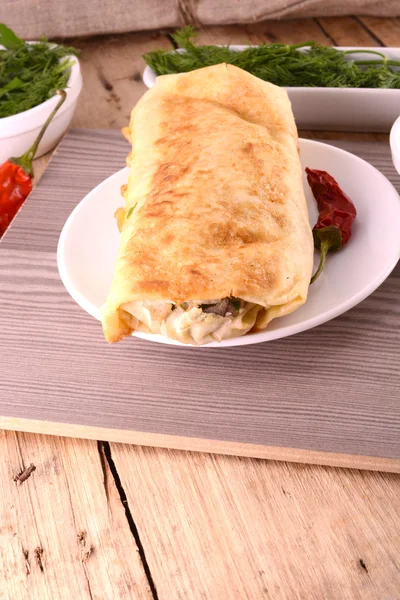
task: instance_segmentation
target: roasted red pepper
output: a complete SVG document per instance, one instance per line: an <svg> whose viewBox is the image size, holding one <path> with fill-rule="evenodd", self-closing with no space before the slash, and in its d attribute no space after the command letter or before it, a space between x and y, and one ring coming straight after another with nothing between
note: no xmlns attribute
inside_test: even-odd
<svg viewBox="0 0 400 600"><path fill-rule="evenodd" d="M56 91L61 97L58 103L47 119L33 145L25 154L18 158L11 158L0 166L0 239L15 216L32 189L33 168L32 162L40 142L48 126L56 113L66 98L66 92L62 90Z"/></svg>
<svg viewBox="0 0 400 600"><path fill-rule="evenodd" d="M354 205L348 196L344 193L335 179L325 171L315 170L306 167L307 179L317 203L319 214L318 223L313 227L314 247L320 251L320 262L317 270L311 280L311 284L318 278L323 269L328 251L337 251L348 242L351 236L351 228L357 213Z"/></svg>

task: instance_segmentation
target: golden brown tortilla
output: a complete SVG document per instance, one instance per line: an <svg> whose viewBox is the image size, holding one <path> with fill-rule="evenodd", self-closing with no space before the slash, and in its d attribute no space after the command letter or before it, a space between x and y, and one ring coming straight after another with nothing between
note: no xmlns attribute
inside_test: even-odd
<svg viewBox="0 0 400 600"><path fill-rule="evenodd" d="M102 316L104 335L108 342L117 342L137 329L163 334L187 343L203 343L243 334L254 327L265 328L271 319L290 313L306 301L313 261L313 241L303 189L296 127L286 91L263 81L234 66L222 64L187 73L158 77L156 85L143 96L132 112L129 135L132 143L128 187L125 193L126 205L114 278ZM231 297L241 300L230 303L226 315L203 312L205 308Z"/></svg>

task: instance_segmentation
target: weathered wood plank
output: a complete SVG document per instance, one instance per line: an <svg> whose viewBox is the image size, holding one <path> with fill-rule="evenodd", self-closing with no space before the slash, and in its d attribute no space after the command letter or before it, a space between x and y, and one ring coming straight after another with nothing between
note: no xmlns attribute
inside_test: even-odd
<svg viewBox="0 0 400 600"><path fill-rule="evenodd" d="M132 108L147 89L142 80L142 73L145 66L142 56L145 52L160 48L172 48L170 41L161 32L135 33L116 36L96 37L88 39L81 39L71 40L71 43L81 50L80 60L84 84L72 125L76 127L107 128L122 128L128 124Z"/></svg>
<svg viewBox="0 0 400 600"><path fill-rule="evenodd" d="M371 35L358 18L354 17L344 17L340 18L334 17L324 17L316 19L316 21L330 39L331 43L338 46L377 46L379 45L376 39Z"/></svg>
<svg viewBox="0 0 400 600"><path fill-rule="evenodd" d="M289 44L306 42L312 40L320 43L330 45L329 37L323 32L314 19L297 19L295 20L273 21L268 21L251 25L251 29L258 37L259 41L263 41L269 43L285 43Z"/></svg>
<svg viewBox="0 0 400 600"><path fill-rule="evenodd" d="M398 508L400 476L303 466L291 467L282 463L165 451L111 443L112 454L135 521L141 533L141 539L160 600L196 600L201 599L258 600L262 598L274 600L371 600L397 598L400 587L400 518Z"/></svg>
<svg viewBox="0 0 400 600"><path fill-rule="evenodd" d="M118 492L106 461L101 459L96 442L9 432L2 431L0 436L0 597L6 600L109 600L149 600L153 598ZM32 463L36 468L27 480L19 484L12 479Z"/></svg>
<svg viewBox="0 0 400 600"><path fill-rule="evenodd" d="M323 32L314 19L297 19L295 20L273 21L265 21L258 23L243 25L203 27L199 27L198 43L207 44L244 44L249 43L256 44L263 43L298 43L313 40L317 41L321 43L329 44L329 39Z"/></svg>
<svg viewBox="0 0 400 600"><path fill-rule="evenodd" d="M360 17L360 21L364 24L380 44L389 47L400 47L400 17L390 19L377 17L366 17Z"/></svg>

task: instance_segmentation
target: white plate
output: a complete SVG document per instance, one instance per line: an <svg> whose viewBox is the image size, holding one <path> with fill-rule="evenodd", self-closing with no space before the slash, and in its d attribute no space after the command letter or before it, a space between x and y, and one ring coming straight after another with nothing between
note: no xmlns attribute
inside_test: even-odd
<svg viewBox="0 0 400 600"><path fill-rule="evenodd" d="M328 171L339 183L356 205L358 215L353 227L353 235L348 244L338 252L330 255L323 273L315 284L311 285L307 302L296 311L288 316L274 320L265 331L206 345L218 347L257 343L285 337L317 326L349 310L368 296L387 278L400 257L400 199L392 184L377 170L365 161L349 153L329 145L309 140L300 140L301 159L303 170L306 166ZM129 168L124 168L107 179L88 194L73 211L67 221L61 234L58 247L58 267L62 281L73 299L92 316L99 319L99 310L105 301L112 279L119 242L119 235L113 214L122 203L120 187L127 182ZM311 225L315 224L317 217L316 205L305 177L304 184L309 210ZM181 344L158 335L139 333L133 333L138 337L164 343ZM319 261L316 252L315 267Z"/></svg>
<svg viewBox="0 0 400 600"><path fill-rule="evenodd" d="M335 130L385 132L389 131L393 123L400 113L400 89L326 88L287 87L288 94L291 101L297 127L303 129ZM378 51L392 59L400 58L400 48L352 47L337 47L338 50L365 50ZM143 74L143 80L147 87L152 87L156 79L156 73L147 65ZM231 50L240 51L248 47L244 45L230 45ZM350 56L355 59L365 59L367 55L354 53Z"/></svg>

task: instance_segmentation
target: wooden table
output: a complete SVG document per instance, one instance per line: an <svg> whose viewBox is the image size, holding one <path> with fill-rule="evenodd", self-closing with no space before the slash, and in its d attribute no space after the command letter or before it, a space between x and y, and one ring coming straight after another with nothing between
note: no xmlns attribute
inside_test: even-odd
<svg viewBox="0 0 400 600"><path fill-rule="evenodd" d="M0 561L0 598L15 600L90 600L155 599L164 600L257 600L262 598L274 600L400 600L400 477L392 475L175 451L0 431ZM148 49L171 46L165 32L130 34L120 36L71 41L83 50L81 58L85 86L74 121L75 127L119 127L126 125L131 108L146 89L139 76L143 68L141 56ZM209 43L274 42L298 42L311 39L339 45L400 46L399 20L348 17L261 23L248 26L217 27L201 30L200 41ZM305 133L310 137L374 139L387 140L387 135ZM36 470L23 482L13 479L32 464ZM49 157L37 160L37 175L42 172Z"/></svg>

